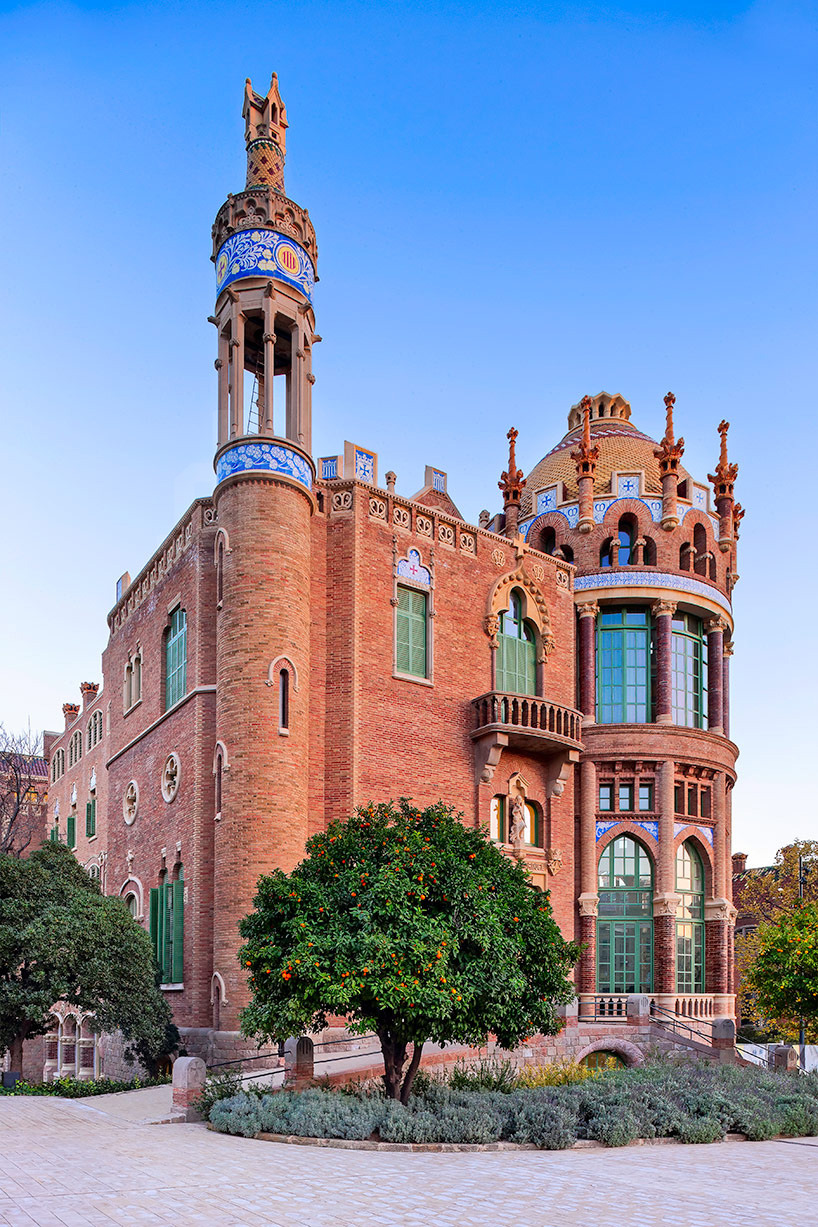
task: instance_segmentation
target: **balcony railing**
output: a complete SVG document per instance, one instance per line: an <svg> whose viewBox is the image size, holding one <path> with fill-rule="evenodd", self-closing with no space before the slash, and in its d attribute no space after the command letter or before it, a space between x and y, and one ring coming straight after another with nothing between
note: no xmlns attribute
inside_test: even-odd
<svg viewBox="0 0 818 1227"><path fill-rule="evenodd" d="M549 746L581 748L582 713L537 697L497 692L489 692L474 700L475 720L474 738L490 731L498 731L509 734L509 742L533 749Z"/></svg>

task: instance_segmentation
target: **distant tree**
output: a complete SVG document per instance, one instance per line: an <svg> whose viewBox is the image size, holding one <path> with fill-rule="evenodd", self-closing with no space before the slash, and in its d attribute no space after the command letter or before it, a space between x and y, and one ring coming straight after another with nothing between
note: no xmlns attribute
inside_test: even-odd
<svg viewBox="0 0 818 1227"><path fill-rule="evenodd" d="M158 987L156 967L149 936L133 919L121 899L106 897L64 844L47 842L24 859L0 853L0 1054L9 1050L12 1070L21 1070L23 1042L47 1032L53 1023L50 1009L60 999L93 1014L90 1024L98 1032L121 1030L127 1042L126 1053L149 1067L178 1040L168 1004Z"/></svg>
<svg viewBox="0 0 818 1227"><path fill-rule="evenodd" d="M784 1040L797 1038L800 1015L777 1014L762 1004L754 985L751 971L762 949L761 931L764 925L776 924L801 906L799 886L799 857L801 858L803 903L818 902L818 840L796 840L778 850L773 865L746 870L734 887L734 900L744 922L757 926L736 938L736 955L741 1015L746 1018L754 1018L764 1029ZM807 1018L807 1039L818 1040L818 1020L811 1021Z"/></svg>
<svg viewBox="0 0 818 1227"><path fill-rule="evenodd" d="M567 977L580 949L563 938L552 915L548 896L531 887L524 866L505 857L482 833L464 826L450 807L440 803L421 811L404 801L361 808L348 822L337 822L307 842L307 857L288 875L278 870L260 880L254 910L239 926L246 943L238 955L248 970L252 1001L241 1016L244 1033L275 1041L327 1027L327 1014L343 1015L353 1033L376 1032L382 1046L387 1094L406 1103L426 1042L478 1044L493 1032L503 1046L513 1047L532 1032L555 1033L560 1025L554 1008L575 996Z"/></svg>
<svg viewBox="0 0 818 1227"><path fill-rule="evenodd" d="M45 795L47 791L47 778L42 772L42 754L41 739L29 730L19 733L12 733L0 724L0 854L20 855L32 844L36 846L43 837L45 822Z"/></svg>
<svg viewBox="0 0 818 1227"><path fill-rule="evenodd" d="M754 954L746 969L746 983L758 1010L769 1018L777 1020L783 1030L794 1031L801 1016L813 1032L818 1024L818 903L808 902L780 914L775 921L762 924L757 931Z"/></svg>

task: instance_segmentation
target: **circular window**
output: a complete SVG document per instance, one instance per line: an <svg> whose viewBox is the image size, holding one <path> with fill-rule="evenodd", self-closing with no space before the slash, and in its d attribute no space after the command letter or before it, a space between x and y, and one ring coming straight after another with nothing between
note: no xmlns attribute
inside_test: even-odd
<svg viewBox="0 0 818 1227"><path fill-rule="evenodd" d="M174 752L168 756L163 769L161 780L161 789L164 800L169 803L173 801L178 792L180 777L180 761L178 755Z"/></svg>
<svg viewBox="0 0 818 1227"><path fill-rule="evenodd" d="M126 825L132 825L135 821L138 812L139 796L138 786L135 780L131 780L126 787L123 799L123 815Z"/></svg>

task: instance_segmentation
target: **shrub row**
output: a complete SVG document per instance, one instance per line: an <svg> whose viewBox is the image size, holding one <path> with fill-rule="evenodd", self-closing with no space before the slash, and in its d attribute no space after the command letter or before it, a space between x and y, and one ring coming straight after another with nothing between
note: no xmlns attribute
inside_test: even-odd
<svg viewBox="0 0 818 1227"><path fill-rule="evenodd" d="M608 1146L622 1146L639 1138L674 1138L691 1143L714 1142L729 1132L740 1132L757 1141L777 1136L810 1136L818 1133L818 1075L795 1077L761 1070L693 1064L677 1065L661 1063L634 1070L616 1070L580 1083L503 1091L463 1090L427 1081L405 1107L374 1092L343 1093L312 1088L302 1093L241 1093L222 1100L212 1106L209 1121L219 1131L251 1137L260 1132L310 1137L364 1140L375 1136L386 1142L415 1143L489 1143L501 1140L533 1144L546 1149L563 1149L582 1139L596 1140Z"/></svg>
<svg viewBox="0 0 818 1227"><path fill-rule="evenodd" d="M106 1078L84 1080L62 1077L46 1083L32 1083L20 1080L13 1089L0 1088L0 1094L11 1094L31 1096L55 1096L69 1098L76 1098L120 1092L167 1084L172 1080L170 1076L135 1078L128 1081L119 1081Z"/></svg>

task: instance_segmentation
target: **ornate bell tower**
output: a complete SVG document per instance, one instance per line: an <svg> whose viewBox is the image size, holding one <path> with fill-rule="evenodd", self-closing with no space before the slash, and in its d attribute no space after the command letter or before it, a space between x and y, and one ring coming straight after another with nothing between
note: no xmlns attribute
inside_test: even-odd
<svg viewBox="0 0 818 1227"><path fill-rule="evenodd" d="M217 799L214 844L214 1029L235 1031L247 991L237 961L239 920L250 911L259 875L278 867L289 870L302 858L307 832L309 749L311 524L315 470L311 456L311 349L316 337L312 302L317 242L307 211L284 195L286 113L275 74L265 98L257 95L247 80L243 109L246 128L247 182L243 192L228 196L213 226L213 254L218 285L213 321L218 333L218 443L215 459L217 698L214 767Z"/></svg>

